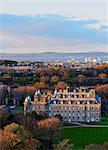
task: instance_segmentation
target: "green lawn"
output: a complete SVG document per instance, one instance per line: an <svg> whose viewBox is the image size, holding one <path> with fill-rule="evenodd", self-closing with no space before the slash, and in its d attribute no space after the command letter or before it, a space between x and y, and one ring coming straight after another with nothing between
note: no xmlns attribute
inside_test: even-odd
<svg viewBox="0 0 108 150"><path fill-rule="evenodd" d="M102 118L107 118L108 120L108 114L102 114Z"/></svg>
<svg viewBox="0 0 108 150"><path fill-rule="evenodd" d="M67 129L63 129L58 140L59 141L60 141L64 139L70 139L70 143L73 143L74 145L74 149L76 150L83 149L85 146L86 145L93 143L96 144L101 144L105 142L108 142L108 128L67 128L69 129L65 128Z"/></svg>

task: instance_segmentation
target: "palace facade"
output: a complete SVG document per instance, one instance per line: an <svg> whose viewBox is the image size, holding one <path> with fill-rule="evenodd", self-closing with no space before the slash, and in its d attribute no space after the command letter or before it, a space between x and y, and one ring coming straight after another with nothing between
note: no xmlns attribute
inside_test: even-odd
<svg viewBox="0 0 108 150"><path fill-rule="evenodd" d="M73 89L72 90L68 87L65 89L63 89L55 90L53 94L50 92L49 91L46 93L41 94L39 90L37 91L36 92L34 96L34 101L31 101L32 107L30 108L40 114L47 114L49 117L57 115L61 115L63 119L63 122L96 122L100 121L101 117L101 99L95 95L95 90L93 89L84 88L80 89L79 88Z"/></svg>

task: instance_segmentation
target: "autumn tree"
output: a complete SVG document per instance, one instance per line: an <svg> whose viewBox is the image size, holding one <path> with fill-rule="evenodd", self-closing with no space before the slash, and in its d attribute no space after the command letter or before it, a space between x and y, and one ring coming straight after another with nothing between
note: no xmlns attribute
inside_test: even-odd
<svg viewBox="0 0 108 150"><path fill-rule="evenodd" d="M61 81L57 83L56 88L59 89L65 89L66 87L66 83L62 81Z"/></svg>
<svg viewBox="0 0 108 150"><path fill-rule="evenodd" d="M52 75L50 82L53 83L57 83L59 79L59 77L55 75L53 77Z"/></svg>
<svg viewBox="0 0 108 150"><path fill-rule="evenodd" d="M43 82L37 82L33 85L37 88L35 89L44 89L45 87L45 83Z"/></svg>
<svg viewBox="0 0 108 150"><path fill-rule="evenodd" d="M44 76L45 74L45 70L44 69L40 67L41 68L37 68L36 71L37 75L40 76Z"/></svg>
<svg viewBox="0 0 108 150"><path fill-rule="evenodd" d="M60 75L63 80L66 79L67 79L68 75L66 69L65 70L64 66L61 66L59 70Z"/></svg>
<svg viewBox="0 0 108 150"><path fill-rule="evenodd" d="M53 76L55 73L55 68L52 66L48 68L47 73L49 76Z"/></svg>
<svg viewBox="0 0 108 150"><path fill-rule="evenodd" d="M61 128L59 127L61 127L61 123L59 119L56 117L52 117L47 119L39 120L41 121L36 121L29 117L26 117L25 123L23 122L25 124L24 126L29 130L30 130L34 138L38 140L42 143L42 149L46 149L45 150L49 149L53 147L52 145L53 139L57 137Z"/></svg>
<svg viewBox="0 0 108 150"><path fill-rule="evenodd" d="M1 130L0 133L1 137L0 135L0 142L2 146L2 149L4 150L8 150L6 149L10 150L14 148L15 146L16 145L21 142L20 139L19 135L9 132L5 131L6 130Z"/></svg>
<svg viewBox="0 0 108 150"><path fill-rule="evenodd" d="M27 129L25 130L29 130L32 134L33 137L38 140L42 143L42 145L41 149L45 149L46 150L50 148L52 148L52 143L53 139L57 137L61 128L60 129L61 124L60 120L56 117L52 117L52 118L45 119L38 121L36 121L36 119L34 117L26 116L22 121L23 126Z"/></svg>
<svg viewBox="0 0 108 150"><path fill-rule="evenodd" d="M107 74L105 73L101 73L97 76L102 79L104 78L107 78Z"/></svg>
<svg viewBox="0 0 108 150"><path fill-rule="evenodd" d="M25 128L21 125L14 123L12 123L4 127L4 132L8 132L7 133L9 132L15 134L19 137L20 141L23 141L29 137L30 135L29 131L25 130Z"/></svg>
<svg viewBox="0 0 108 150"><path fill-rule="evenodd" d="M40 78L41 82L46 83L48 83L50 79L49 76L43 76Z"/></svg>
<svg viewBox="0 0 108 150"><path fill-rule="evenodd" d="M40 145L41 145L39 141L35 139L34 139L31 137L28 138L27 136L25 137L24 138L25 134L25 130L20 129L22 130L20 132L22 132L23 136L22 138L21 135L22 137L21 133L19 134L19 129L18 124L12 123L14 124L11 124L7 126L6 126L4 130L0 130L0 145L1 143L0 148L2 150L13 150L11 149L16 150L30 150L28 149L35 150L40 150Z"/></svg>
<svg viewBox="0 0 108 150"><path fill-rule="evenodd" d="M106 85L102 85L95 88L97 94L98 94L104 99L108 99L108 84L104 84Z"/></svg>
<svg viewBox="0 0 108 150"><path fill-rule="evenodd" d="M96 70L103 70L104 68L108 68L108 63L104 63L100 64L100 65L96 67Z"/></svg>
<svg viewBox="0 0 108 150"><path fill-rule="evenodd" d="M78 74L77 79L80 85L83 81L83 79L86 77L83 75L79 75Z"/></svg>

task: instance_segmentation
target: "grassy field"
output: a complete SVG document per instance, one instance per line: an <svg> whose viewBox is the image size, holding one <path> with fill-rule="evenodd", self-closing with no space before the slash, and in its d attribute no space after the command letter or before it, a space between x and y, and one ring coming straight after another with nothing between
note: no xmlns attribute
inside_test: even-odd
<svg viewBox="0 0 108 150"><path fill-rule="evenodd" d="M70 139L70 143L74 144L74 149L76 150L80 150L78 149L82 150L85 146L86 145L93 143L96 144L101 144L105 142L108 142L108 128L70 128L66 129L62 129L64 130L62 131L58 140L59 141L60 141L64 139Z"/></svg>
<svg viewBox="0 0 108 150"><path fill-rule="evenodd" d="M108 120L108 114L104 114L103 113L102 118L107 118Z"/></svg>

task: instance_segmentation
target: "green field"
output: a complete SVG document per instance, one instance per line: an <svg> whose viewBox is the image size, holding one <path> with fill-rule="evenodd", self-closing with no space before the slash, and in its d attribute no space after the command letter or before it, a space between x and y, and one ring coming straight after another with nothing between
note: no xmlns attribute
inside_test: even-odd
<svg viewBox="0 0 108 150"><path fill-rule="evenodd" d="M74 149L76 150L80 150L78 149L82 150L85 146L86 145L93 143L96 144L103 144L104 142L108 142L108 128L65 128L67 129L63 129L58 140L58 141L62 141L64 139L70 139L70 143L74 144Z"/></svg>
<svg viewBox="0 0 108 150"><path fill-rule="evenodd" d="M102 114L102 118L107 118L108 120L108 114Z"/></svg>

